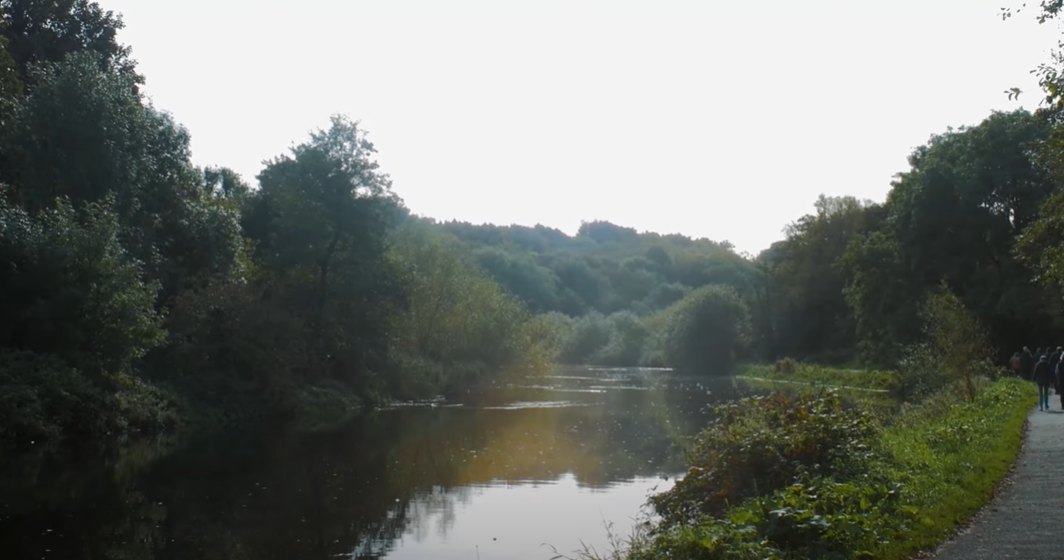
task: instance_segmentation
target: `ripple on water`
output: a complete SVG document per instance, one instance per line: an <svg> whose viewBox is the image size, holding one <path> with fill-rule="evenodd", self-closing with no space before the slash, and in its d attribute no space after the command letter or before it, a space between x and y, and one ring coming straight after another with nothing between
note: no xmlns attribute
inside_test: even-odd
<svg viewBox="0 0 1064 560"><path fill-rule="evenodd" d="M602 406L602 403L580 403L569 401L525 401L523 402L516 402L505 405L478 407L487 410L513 410L539 408L562 408L575 407Z"/></svg>
<svg viewBox="0 0 1064 560"><path fill-rule="evenodd" d="M563 393L605 393L606 388L572 389L560 388L552 386L534 385L514 385L513 388L520 389L527 389L542 390Z"/></svg>

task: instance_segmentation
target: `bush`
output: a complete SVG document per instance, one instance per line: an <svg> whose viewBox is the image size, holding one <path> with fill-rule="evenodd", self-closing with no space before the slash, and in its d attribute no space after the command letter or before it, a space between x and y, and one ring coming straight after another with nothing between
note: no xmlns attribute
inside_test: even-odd
<svg viewBox="0 0 1064 560"><path fill-rule="evenodd" d="M597 365L610 366L637 366L642 364L645 348L651 335L641 319L631 312L618 312L608 317L609 335L608 343L591 356L591 362Z"/></svg>
<svg viewBox="0 0 1064 560"><path fill-rule="evenodd" d="M707 560L810 558L828 559L873 558L878 549L894 540L908 528L915 509L901 503L899 486L882 480L849 481L841 482L828 478L817 478L802 474L793 484L764 496L747 501L720 518L704 517L693 527L673 526L659 533L653 541L639 543L629 554L629 560L650 560L666 557Z"/></svg>
<svg viewBox="0 0 1064 560"><path fill-rule="evenodd" d="M777 361L773 366L776 373L785 374L793 374L797 368L797 363L791 358L787 357Z"/></svg>
<svg viewBox="0 0 1064 560"><path fill-rule="evenodd" d="M961 300L949 290L944 281L937 291L929 297L921 313L925 323L925 336L928 341L928 350L938 357L939 367L948 379L961 381L966 399L970 402L977 398L975 379L979 372L986 370L993 356L988 335L979 320L966 308Z"/></svg>
<svg viewBox="0 0 1064 560"><path fill-rule="evenodd" d="M700 487L690 474L671 491L652 499L652 503L671 500L683 492L717 507L695 510L683 518L665 517L660 523L643 526L638 534L648 536L630 541L626 550L613 556L634 560L677 558L700 560L781 560L803 558L837 560L860 558L904 559L938 544L984 505L1019 453L1026 418L1034 399L1032 385L1012 377L994 382L978 377L973 380L977 398L967 401L965 379L954 380L919 405L905 404L889 426L874 430L866 414L838 410L834 404L827 406L828 413L794 417L775 410L771 399L745 401L745 407L736 405L702 436L702 448L717 450L712 468L699 468L702 473L719 473ZM803 433L822 433L819 419L834 417L837 435L822 435L821 461L797 460L785 451L788 440L805 438L786 429L786 419L804 426ZM757 460L770 453L778 454L779 469L796 473L787 484L788 472L774 482L772 470ZM759 484L747 483L745 501L726 483L745 482L744 474ZM775 418L777 437L765 436L766 416ZM757 431L735 429L736 422L763 426ZM846 450L865 448L866 438L876 453ZM725 504L720 500L722 492L736 497ZM803 407L796 401L790 413Z"/></svg>
<svg viewBox="0 0 1064 560"><path fill-rule="evenodd" d="M691 469L671 490L653 497L651 502L665 525L690 523L703 515L720 516L730 504L790 486L804 469L813 475L844 475L863 471L870 454L869 442L877 430L872 414L855 409L844 408L841 398L834 392L816 395L806 395L793 400L776 395L765 398L749 398L717 408L717 420L699 435L686 456Z"/></svg>
<svg viewBox="0 0 1064 560"><path fill-rule="evenodd" d="M112 387L103 387L93 383L79 372L67 366L57 357L18 351L0 353L0 449L10 450L66 440L91 441L120 440L132 432L157 433L174 428L177 423L177 414L171 400L159 390L135 378L124 376L110 376Z"/></svg>
<svg viewBox="0 0 1064 560"><path fill-rule="evenodd" d="M567 335L562 342L559 358L563 363L572 364L581 364L585 363L597 352L603 348L609 343L611 336L611 326L605 316L597 312L593 312L585 316L573 319Z"/></svg>
<svg viewBox="0 0 1064 560"><path fill-rule="evenodd" d="M693 290L682 300L664 312L668 317L663 338L663 355L668 366L692 373L704 374L711 373L725 374L731 371L738 353L746 344L749 334L749 311L738 293L731 286L709 285Z"/></svg>

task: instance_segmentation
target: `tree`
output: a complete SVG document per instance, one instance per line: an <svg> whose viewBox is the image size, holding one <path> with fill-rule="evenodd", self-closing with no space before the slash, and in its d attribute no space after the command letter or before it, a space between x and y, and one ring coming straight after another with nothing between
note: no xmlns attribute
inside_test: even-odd
<svg viewBox="0 0 1064 560"><path fill-rule="evenodd" d="M711 285L694 290L683 299L665 312L668 317L664 337L664 358L667 365L688 372L700 374L730 374L738 353L749 339L749 310L735 289L727 286Z"/></svg>
<svg viewBox="0 0 1064 560"><path fill-rule="evenodd" d="M1044 298L1032 285L1030 275L1014 256L1015 241L1036 216L1037 210L1056 185L1034 160L1031 152L1045 139L1049 129L1043 121L1022 110L1009 113L995 113L975 127L948 131L915 150L910 157L911 170L897 175L887 201L882 231L867 235L852 247L846 260L847 274L853 280L848 288L863 341L897 348L912 343L920 337L917 303L943 279L988 328L995 342L1013 347L1036 334L1031 325L1052 325Z"/></svg>
<svg viewBox="0 0 1064 560"><path fill-rule="evenodd" d="M838 266L839 260L856 237L877 226L881 220L882 207L853 197L828 197L821 195L815 204L816 213L805 216L787 228L787 239L775 246L771 254L763 256L761 260L767 267L767 282L771 282L779 297L773 312L777 315L774 357L787 356L825 361L847 362L854 357L857 342L856 319L844 296L847 280Z"/></svg>
<svg viewBox="0 0 1064 560"><path fill-rule="evenodd" d="M977 396L977 390L974 379L979 371L987 371L992 356L987 334L980 323L965 307L958 297L951 292L946 284L942 283L936 291L929 296L922 310L922 315L925 322L924 332L931 355L938 358L939 364L947 378L961 383L966 399L971 403Z"/></svg>
<svg viewBox="0 0 1064 560"><path fill-rule="evenodd" d="M399 304L400 286L386 256L386 239L399 201L391 191L389 177L379 172L374 147L354 121L335 115L329 129L313 132L309 140L293 148L290 153L270 160L258 177L261 188L245 202L244 228L256 244L255 254L270 285L265 297L283 302L301 328L293 334L313 357L304 370L304 375L325 375L356 384L368 392L381 368L386 367L389 332L387 327L391 306Z"/></svg>
<svg viewBox="0 0 1064 560"><path fill-rule="evenodd" d="M135 63L130 57L130 48L117 42L117 32L124 27L121 17L103 9L95 2L87 0L0 0L0 12L3 18L0 34L9 42L8 48L23 80L31 84L36 82L31 70L34 65L62 62L70 54L91 52L103 72L123 74L130 79L129 86L134 87L144 80L135 73Z"/></svg>
<svg viewBox="0 0 1064 560"><path fill-rule="evenodd" d="M139 264L131 259L119 242L120 230L118 219L108 203L87 205L80 213L64 200L35 217L10 204L0 190L0 261L6 264L0 268L0 313L5 319L0 327L0 350L22 350L59 357L69 366L100 383L112 375L131 373L134 362L164 340L161 317L153 308L158 284L144 280Z"/></svg>
<svg viewBox="0 0 1064 560"><path fill-rule="evenodd" d="M203 170L203 187L206 192L214 197L233 201L239 205L251 192L251 188L234 170L223 167L208 167Z"/></svg>
<svg viewBox="0 0 1064 560"><path fill-rule="evenodd" d="M535 368L537 355L527 331L531 316L518 299L508 294L488 276L479 270L455 242L441 234L415 226L406 226L393 234L390 255L401 275L406 301L406 307L392 316L394 353L398 359L406 358L404 378L417 368L416 361L426 361L441 367L449 379L420 380L421 385L438 390L443 386L475 383L478 379L454 379L456 371L476 369L483 375L520 367Z"/></svg>
<svg viewBox="0 0 1064 560"><path fill-rule="evenodd" d="M229 273L237 263L242 246L236 209L213 203L190 161L189 134L168 116L144 105L141 97L132 90L130 76L100 71L94 54L71 54L64 62L44 64L34 73L36 88L16 106L13 126L5 130L2 139L5 179L12 187L12 199L32 211L53 207L55 199L65 197L76 207L101 201L113 192L115 209L123 229L123 242L133 257L142 262L148 275L161 281L163 302L209 275Z"/></svg>

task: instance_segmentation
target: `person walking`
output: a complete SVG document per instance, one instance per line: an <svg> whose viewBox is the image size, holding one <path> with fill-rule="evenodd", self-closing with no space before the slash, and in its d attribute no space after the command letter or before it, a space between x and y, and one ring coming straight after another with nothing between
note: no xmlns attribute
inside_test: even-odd
<svg viewBox="0 0 1064 560"><path fill-rule="evenodd" d="M1060 397L1062 411L1064 409L1064 376L1062 376L1062 364L1064 364L1064 360L1062 360L1057 362L1053 369L1056 382L1056 389L1057 393Z"/></svg>
<svg viewBox="0 0 1064 560"><path fill-rule="evenodd" d="M1013 377L1021 377L1022 362L1021 357L1021 352L1018 351L1017 350L1009 361L1009 369Z"/></svg>
<svg viewBox="0 0 1064 560"><path fill-rule="evenodd" d="M1035 358L1031 353L1029 347L1024 346L1021 356L1022 374L1022 378L1026 380L1032 380L1032 375L1035 362Z"/></svg>
<svg viewBox="0 0 1064 560"><path fill-rule="evenodd" d="M1038 386L1039 400L1039 411L1049 410L1049 387L1055 383L1054 372L1049 366L1048 356L1042 355L1034 368L1034 380Z"/></svg>

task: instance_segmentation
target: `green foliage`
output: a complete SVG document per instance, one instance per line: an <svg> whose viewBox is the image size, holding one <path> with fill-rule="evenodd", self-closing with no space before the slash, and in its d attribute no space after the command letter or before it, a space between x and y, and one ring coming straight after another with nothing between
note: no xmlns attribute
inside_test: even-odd
<svg viewBox="0 0 1064 560"><path fill-rule="evenodd" d="M696 486L687 479L703 479L715 471L701 469L688 474L674 489L651 500L657 502L675 501L674 495L688 490L695 504L704 499L719 504L707 516L693 507L687 517L665 517L642 538L632 540L628 549L614 556L640 560L663 558L719 559L866 558L901 560L936 544L979 510L1007 472L1021 445L1025 418L1034 400L1031 384L1015 379L1003 379L986 387L973 401L958 400L955 389L937 395L918 407L906 406L887 428L856 412L844 412L832 404L839 425L825 429L814 419L798 419L806 429L798 431L781 422L776 430L823 444L815 449L836 448L834 461L828 456L810 468L794 468L774 484L762 484L748 491L747 500L720 504L719 485ZM746 407L732 405L744 417L718 420L700 438L714 443L717 470L743 473L734 461L744 466L770 449L786 448L787 439L766 434L745 447L721 437L736 426L763 424L767 413L749 400ZM845 437L860 439L861 443L850 447L838 439L852 425L865 427ZM788 411L771 409L778 415L793 414L800 402ZM752 472L772 474L772 470L754 468Z"/></svg>
<svg viewBox="0 0 1064 560"><path fill-rule="evenodd" d="M467 256L462 254L453 241L437 233L409 224L395 233L391 246L391 258L400 272L406 298L406 307L393 315L393 352L403 356L408 370L396 373L408 377L419 369L415 364L420 361L435 365L436 378L416 380L423 390L409 392L393 388L396 395L432 396L441 388L450 392L481 381L468 375L455 379L447 375L447 370L496 374L507 369L541 369L553 359L553 348L540 349L541 344L550 344L549 335L542 338L530 332L532 317L519 300L503 291L500 286L478 270Z"/></svg>
<svg viewBox="0 0 1064 560"><path fill-rule="evenodd" d="M789 375L794 373L797 369L797 363L792 359L788 357L777 361L773 366L774 371L778 374Z"/></svg>
<svg viewBox="0 0 1064 560"><path fill-rule="evenodd" d="M642 319L630 312L618 312L608 317L607 321L610 334L605 346L600 347L591 357L591 363L606 366L624 366L644 364L644 357L650 338L650 331Z"/></svg>
<svg viewBox="0 0 1064 560"><path fill-rule="evenodd" d="M189 134L165 114L145 105L133 86L133 77L102 72L94 55L83 53L34 69L36 87L16 106L13 125L4 129L2 137L2 169L11 185L11 199L31 211L51 208L58 197L67 197L75 207L114 196L114 209L123 228L123 243L131 255L143 263L148 274L162 284L164 302L205 275L229 273L242 247L236 210L212 203L190 161Z"/></svg>
<svg viewBox="0 0 1064 560"><path fill-rule="evenodd" d="M804 217L787 227L787 238L761 254L758 260L766 269L767 292L760 302L762 313L754 313L761 320L760 329L772 333L771 338L765 342L769 356L791 355L826 363L848 362L854 358L857 340L856 319L844 295L848 277L838 268L838 262L854 239L877 226L882 219L883 206L849 197L828 197L821 195L815 205L816 213Z"/></svg>
<svg viewBox="0 0 1064 560"><path fill-rule="evenodd" d="M1033 156L1035 150L1047 137L1050 129L1044 121L1023 110L1009 113L994 113L976 127L964 127L934 136L910 155L911 170L898 175L888 196L882 229L861 235L851 243L840 263L851 280L846 292L853 307L866 360L879 363L894 363L904 347L917 341L921 336L920 304L944 279L998 343L1019 346L1031 337L1044 334L1044 325L1052 325L1055 320L1043 294L1032 285L1030 274L1014 256L1016 240L1034 219L1040 204L1055 190L1055 183Z"/></svg>
<svg viewBox="0 0 1064 560"><path fill-rule="evenodd" d="M690 289L709 284L727 284L742 292L750 291L753 273L751 262L736 254L728 244L676 235L644 233L602 221L585 224L576 236L570 237L559 231L544 227L475 225L456 222L439 223L423 220L432 226L456 236L475 252L479 263L493 278L537 312L557 312L578 316L597 312L606 315L628 310L642 317L661 310L682 298Z"/></svg>
<svg viewBox="0 0 1064 560"><path fill-rule="evenodd" d="M124 27L121 17L103 9L95 2L88 0L1 0L0 13L3 22L0 26L0 35L9 42L8 49L22 77L27 77L30 67L35 64L63 61L68 55L86 52L92 53L103 71L130 75L141 81L134 71L135 62L130 58L130 48L117 42L117 33Z"/></svg>
<svg viewBox="0 0 1064 560"><path fill-rule="evenodd" d="M32 217L25 211L9 204L0 192L0 259L6 263L0 270L0 314L6 318L0 329L0 349L17 349L58 356L68 365L100 380L107 375L128 372L135 361L161 342L164 336L159 315L154 308L158 284L143 281L140 266L129 258L119 241L119 227L116 215L108 206L91 204L79 213L64 201L59 201L53 209Z"/></svg>
<svg viewBox="0 0 1064 560"><path fill-rule="evenodd" d="M682 300L665 311L666 323L662 337L664 361L668 366L699 374L715 373L722 374L730 373L738 354L749 339L749 310L739 294L732 287L713 285L693 290Z"/></svg>
<svg viewBox="0 0 1064 560"><path fill-rule="evenodd" d="M1064 292L1064 191L1059 191L1048 198L1039 209L1039 217L1022 234L1016 248L1018 255L1026 265L1036 272L1035 278L1043 285Z"/></svg>
<svg viewBox="0 0 1064 560"><path fill-rule="evenodd" d="M819 476L853 476L867 467L869 441L875 430L874 418L864 411L845 408L837 394L828 393L821 395L805 395L793 401L778 395L762 398L748 398L716 409L717 417L692 445L687 454L690 470L671 490L653 497L651 502L665 525L688 525L704 515L719 516L732 504L785 487L795 482L800 471Z"/></svg>
<svg viewBox="0 0 1064 560"><path fill-rule="evenodd" d="M897 389L900 380L897 372L880 370L852 369L835 368L796 362L788 357L770 366L755 365L746 367L742 372L743 376L774 380L784 380L840 389L851 388L886 391L893 394Z"/></svg>
<svg viewBox="0 0 1064 560"><path fill-rule="evenodd" d="M979 373L993 368L990 364L991 352L987 335L979 321L967 310L962 302L943 284L938 291L929 297L923 311L928 352L939 359L942 372L948 380L961 382L966 399L970 402L976 398L975 376Z"/></svg>
<svg viewBox="0 0 1064 560"><path fill-rule="evenodd" d="M362 391L371 391L380 381L377 375L386 364L390 334L386 326L392 309L401 296L396 274L386 257L386 241L396 200L390 189L389 177L378 172L378 164L373 160L374 148L355 122L335 116L329 129L314 132L309 140L267 163L259 178L261 187L248 202L244 218L247 230L255 244L255 255L269 289L264 293L265 305L285 310L293 330L287 333L308 359L298 376L304 379L320 377L343 381Z"/></svg>
<svg viewBox="0 0 1064 560"><path fill-rule="evenodd" d="M801 474L795 483L762 497L754 498L731 510L721 518L704 517L694 526L668 526L654 540L632 551L629 556L632 560L671 557L699 559L752 559L817 558L831 559L876 558L875 551L892 543L910 527L913 508L900 504L898 485L878 480L870 480L838 482L830 478L819 478Z"/></svg>
<svg viewBox="0 0 1064 560"><path fill-rule="evenodd" d="M7 452L33 446L76 441L86 444L122 439L134 432L153 434L172 429L179 421L172 399L137 379L125 375L111 376L111 388L105 388L73 369L58 357L21 351L2 351L0 355L0 450Z"/></svg>
<svg viewBox="0 0 1064 560"><path fill-rule="evenodd" d="M883 549L879 558L908 558L917 551L936 545L984 506L1019 454L1027 416L1036 398L1031 384L1018 379L1002 379L985 388L971 403L958 402L960 392L957 387L947 386L940 395L922 406L908 407L882 435L880 441L884 462L882 468L887 476L903 485L904 502L918 511L917 520L897 543Z"/></svg>
<svg viewBox="0 0 1064 560"><path fill-rule="evenodd" d="M567 317L561 320L565 327L565 334L563 338L559 354L560 362L567 364L580 364L592 362L596 354L609 343L612 337L611 326L606 317L599 313L596 312L573 319Z"/></svg>
<svg viewBox="0 0 1064 560"><path fill-rule="evenodd" d="M357 123L340 116L288 152L265 163L254 187L226 167L193 167L188 132L144 98L129 48L116 42L122 19L87 0L46 1L0 0L0 182L4 185L0 247L7 264L0 273L0 311L13 319L0 326L0 351L26 351L62 362L116 403L120 380L146 379L179 392L196 414L233 418L292 418L320 411L347 411L356 399L367 403L479 386L517 369L540 369L551 360L618 366L671 366L697 374L730 372L737 360L795 358L839 365L863 361L901 369L903 396L913 399L960 375L972 398L976 374L991 370L985 348L1029 343L1030 337L1064 333L1064 268L1059 266L1064 198L1050 197L1063 174L1064 134L1057 111L995 113L977 126L945 131L914 151L884 204L821 195L812 212L787 228L787 237L754 259L736 253L730 243L645 232L603 221L586 222L573 237L553 228L446 223L410 216L377 164L375 148ZM956 318L960 304L987 330L977 359L944 357L977 351L970 338L948 350L946 341L913 346L923 335L922 304L944 278L958 299L933 313ZM784 361L775 375L839 378ZM963 320L951 320L941 341L974 333ZM1057 74L1042 74L1053 100Z"/></svg>

